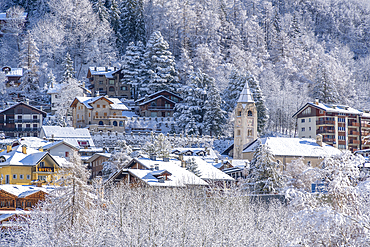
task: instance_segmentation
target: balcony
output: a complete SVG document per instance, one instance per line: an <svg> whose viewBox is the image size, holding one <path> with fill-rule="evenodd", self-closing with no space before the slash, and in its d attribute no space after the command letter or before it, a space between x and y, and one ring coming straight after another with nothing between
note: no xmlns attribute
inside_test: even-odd
<svg viewBox="0 0 370 247"><path fill-rule="evenodd" d="M357 145L361 143L360 142L359 140L349 140L349 144L353 144Z"/></svg>
<svg viewBox="0 0 370 247"><path fill-rule="evenodd" d="M317 122L316 120L316 125L334 125L335 123L335 121L323 120L318 120Z"/></svg>
<svg viewBox="0 0 370 247"><path fill-rule="evenodd" d="M354 136L358 136L361 134L357 131L349 131L348 135Z"/></svg>
<svg viewBox="0 0 370 247"><path fill-rule="evenodd" d="M41 172L50 173L54 173L54 167L37 167L36 170L36 172Z"/></svg>
<svg viewBox="0 0 370 247"><path fill-rule="evenodd" d="M17 123L37 123L41 120L37 119L15 119L14 122Z"/></svg>
<svg viewBox="0 0 370 247"><path fill-rule="evenodd" d="M40 128L12 128L10 129L5 129L2 131L7 132L36 132L36 131L38 132L42 129Z"/></svg>
<svg viewBox="0 0 370 247"><path fill-rule="evenodd" d="M173 111L174 109L170 107L160 106L149 106L148 109L151 110L162 110Z"/></svg>
<svg viewBox="0 0 370 247"><path fill-rule="evenodd" d="M107 119L116 119L124 120L128 119L124 116L114 115L110 115L108 116L94 116L94 120Z"/></svg>
<svg viewBox="0 0 370 247"><path fill-rule="evenodd" d="M335 130L331 129L323 129L321 130L320 128L318 131L317 129L317 134L330 133L334 134L335 132Z"/></svg>
<svg viewBox="0 0 370 247"><path fill-rule="evenodd" d="M349 125L352 126L359 127L360 125L360 123L354 122L353 122Z"/></svg>
<svg viewBox="0 0 370 247"><path fill-rule="evenodd" d="M333 138L323 138L323 142L327 143L331 143L335 142L335 139Z"/></svg>

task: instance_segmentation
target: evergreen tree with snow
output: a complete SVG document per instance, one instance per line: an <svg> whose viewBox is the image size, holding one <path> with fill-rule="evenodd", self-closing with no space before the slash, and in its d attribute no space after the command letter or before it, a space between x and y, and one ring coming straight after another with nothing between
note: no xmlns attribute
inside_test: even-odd
<svg viewBox="0 0 370 247"><path fill-rule="evenodd" d="M176 92L179 86L178 77L178 73L175 68L176 67L175 60L170 51L168 43L164 40L162 35L160 31L155 31L151 36L147 43L146 47L146 51L144 55L144 59L145 67L142 69L145 69L147 74L144 78L142 78L143 85L140 91L142 91L142 97L145 93L150 94L162 90L166 90L172 92Z"/></svg>
<svg viewBox="0 0 370 247"><path fill-rule="evenodd" d="M185 128L185 133L189 135L199 135L199 132L198 127L192 116L190 120L186 125Z"/></svg>
<svg viewBox="0 0 370 247"><path fill-rule="evenodd" d="M195 175L199 177L201 176L201 172L199 171L198 166L195 160L195 158L191 158L185 161L186 170L187 170L195 174Z"/></svg>
<svg viewBox="0 0 370 247"><path fill-rule="evenodd" d="M227 120L225 111L221 109L222 100L219 91L216 87L213 78L210 78L210 83L207 94L207 100L204 107L205 112L202 125L204 129L205 133L212 135L219 136L222 134L222 130Z"/></svg>
<svg viewBox="0 0 370 247"><path fill-rule="evenodd" d="M172 148L171 144L167 137L162 133L158 134L155 138L153 132L152 134L152 140L151 142L147 142L143 148L144 152L148 155L152 155L153 154L157 155L157 157L162 158L168 158L170 154L170 152Z"/></svg>
<svg viewBox="0 0 370 247"><path fill-rule="evenodd" d="M63 63L63 82L69 83L74 77L75 72L73 66L73 62L71 58L69 53L67 52L65 59Z"/></svg>
<svg viewBox="0 0 370 247"><path fill-rule="evenodd" d="M180 82L183 84L187 83L186 82L189 78L191 74L194 70L193 63L190 57L189 56L189 52L184 48L182 48L181 53L181 57L178 63L178 68L180 80Z"/></svg>
<svg viewBox="0 0 370 247"><path fill-rule="evenodd" d="M205 112L205 106L207 98L207 91L213 79L199 69L195 72L193 72L188 81L187 84L181 87L180 91L183 97L183 101L181 103L177 103L175 107L175 111L174 116L180 129L185 130L190 121L194 121L198 127L201 135L203 131L203 120Z"/></svg>
<svg viewBox="0 0 370 247"><path fill-rule="evenodd" d="M34 97L39 95L38 89L39 91L39 84L38 65L40 56L39 54L39 50L34 39L32 33L28 32L23 41L21 47L20 58L20 62L19 66L23 69L23 73L22 82L19 88L22 91L19 93L25 93L29 95L27 96Z"/></svg>
<svg viewBox="0 0 370 247"><path fill-rule="evenodd" d="M224 91L223 90L222 96L223 102L224 100L223 109L227 112L233 112L236 106L236 103L240 95L247 80L246 76L236 70L233 70L230 75L228 85Z"/></svg>
<svg viewBox="0 0 370 247"><path fill-rule="evenodd" d="M275 193L279 191L279 189L283 187L282 177L279 172L277 162L274 161L274 157L269 148L264 144L258 141L259 142L252 159L250 163L249 173L247 177L246 181L252 193L257 194L266 194Z"/></svg>
<svg viewBox="0 0 370 247"><path fill-rule="evenodd" d="M98 15L100 20L103 21L109 21L110 18L108 9L107 9L105 5L106 1L104 0L95 0L91 2L94 4L92 5L93 9Z"/></svg>
<svg viewBox="0 0 370 247"><path fill-rule="evenodd" d="M325 103L337 103L341 101L335 84L332 80L330 75L322 61L320 62L317 69L316 80L315 84L314 84L312 92L312 97L319 100L320 102Z"/></svg>
<svg viewBox="0 0 370 247"><path fill-rule="evenodd" d="M124 54L125 49L127 45L131 42L136 42L140 41L144 43L144 45L146 41L145 36L145 26L143 12L143 0L122 0L119 6L120 13L121 13L120 17L120 21L119 32L117 36L118 38L118 46L122 54Z"/></svg>
<svg viewBox="0 0 370 247"><path fill-rule="evenodd" d="M268 110L266 106L264 97L260 88L259 81L255 79L255 78L249 71L246 76L253 98L254 101L256 106L258 119L257 122L257 129L259 133L263 133L265 129L266 123L268 120Z"/></svg>
<svg viewBox="0 0 370 247"><path fill-rule="evenodd" d="M138 98L139 91L138 90L141 82L141 78L143 74L142 65L144 57L143 58L145 48L142 42L140 41L135 45L133 41L128 46L125 53L123 62L122 69L123 78L121 79L121 83L131 85L132 93L135 100Z"/></svg>
<svg viewBox="0 0 370 247"><path fill-rule="evenodd" d="M110 21L112 28L116 35L116 38L119 31L120 23L120 16L121 14L117 0L111 0L111 5L109 9Z"/></svg>

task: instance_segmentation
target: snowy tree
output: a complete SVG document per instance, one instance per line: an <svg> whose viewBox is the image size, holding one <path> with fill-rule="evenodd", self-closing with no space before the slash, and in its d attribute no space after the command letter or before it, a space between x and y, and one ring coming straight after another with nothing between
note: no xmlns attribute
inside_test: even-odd
<svg viewBox="0 0 370 247"><path fill-rule="evenodd" d="M109 21L109 12L105 5L106 0L95 0L90 2L94 3L93 4L93 9L98 15L101 21Z"/></svg>
<svg viewBox="0 0 370 247"><path fill-rule="evenodd" d="M185 161L186 163L186 170L187 170L193 173L197 176L199 177L201 176L201 172L199 171L198 166L194 158L191 158Z"/></svg>
<svg viewBox="0 0 370 247"><path fill-rule="evenodd" d="M289 163L287 163L283 172L283 175L286 181L286 186L289 187L293 187L293 188L308 192L311 192L311 186L312 184L320 179L321 172L319 168L316 168L312 167L305 163L303 158L298 158L300 159L293 160Z"/></svg>
<svg viewBox="0 0 370 247"><path fill-rule="evenodd" d="M223 90L222 98L224 101L223 109L227 112L233 112L236 106L236 103L244 87L247 80L246 79L245 75L241 74L237 70L233 70L230 75L229 81L228 85L224 91Z"/></svg>
<svg viewBox="0 0 370 247"><path fill-rule="evenodd" d="M183 48L181 52L181 57L178 63L178 68L180 80L180 83L181 81L184 85L189 78L191 74L194 70L193 63L189 56L189 52L185 49Z"/></svg>
<svg viewBox="0 0 370 247"><path fill-rule="evenodd" d="M147 82L142 86L141 91L143 95L144 93L151 94L158 91L163 90L167 90L171 92L176 92L178 88L179 84L178 79L178 74L175 68L176 64L174 58L169 50L169 45L163 38L162 34L158 30L151 35L151 36L147 43L146 50L144 57L145 68L144 68L147 72L146 78L143 78L143 82Z"/></svg>
<svg viewBox="0 0 370 247"><path fill-rule="evenodd" d="M319 99L320 102L325 103L336 103L340 102L340 100L338 92L336 86L332 80L330 75L324 65L321 61L317 69L316 81L312 91L312 97L316 99Z"/></svg>
<svg viewBox="0 0 370 247"><path fill-rule="evenodd" d="M257 119L258 117L257 124L257 129L259 133L263 133L264 129L265 131L265 126L268 119L268 109L267 109L265 104L265 100L259 85L259 81L255 79L255 78L252 74L248 72L246 76L256 107L257 111Z"/></svg>
<svg viewBox="0 0 370 247"><path fill-rule="evenodd" d="M145 28L143 12L143 8L144 8L142 0L122 0L119 7L121 15L120 16L120 24L118 38L118 44L120 48L122 54L124 53L125 49L129 43L133 42L135 43L139 41L145 44Z"/></svg>
<svg viewBox="0 0 370 247"><path fill-rule="evenodd" d="M171 150L172 148L171 144L167 137L162 133L158 134L155 138L152 132L152 140L151 142L147 142L143 148L144 152L148 155L152 155L153 154L157 155L157 157L162 158L168 158Z"/></svg>
<svg viewBox="0 0 370 247"><path fill-rule="evenodd" d="M258 147L256 149L253 158L250 163L249 174L246 179L252 193L258 193L256 194L265 193L277 193L283 186L282 176L280 174L278 166L278 163L274 161L274 157L269 148L264 144L259 141Z"/></svg>
<svg viewBox="0 0 370 247"><path fill-rule="evenodd" d="M210 78L210 83L207 94L207 100L205 103L204 110L205 112L202 125L204 128L205 133L210 133L210 135L221 136L223 127L226 122L226 112L221 109L222 100L218 89L216 87L213 78Z"/></svg>
<svg viewBox="0 0 370 247"><path fill-rule="evenodd" d="M133 41L127 47L122 66L122 70L123 78L121 79L121 83L131 85L132 91L135 101L138 97L139 91L138 89L141 82L141 78L143 75L142 67L144 50L145 49L143 44L140 40L136 46Z"/></svg>
<svg viewBox="0 0 370 247"><path fill-rule="evenodd" d="M37 46L32 35L29 31L23 41L21 48L20 57L20 67L24 70L22 79L22 83L19 88L25 93L27 93L30 97L34 97L39 95L38 89L39 91L38 71L39 55Z"/></svg>
<svg viewBox="0 0 370 247"><path fill-rule="evenodd" d="M191 117L189 122L186 124L185 129L185 133L189 135L199 135L199 132L198 127L193 117Z"/></svg>
<svg viewBox="0 0 370 247"><path fill-rule="evenodd" d="M65 59L63 63L63 82L70 83L68 82L74 78L74 76L75 72L73 66L73 61L72 61L69 53L67 53L65 57Z"/></svg>
<svg viewBox="0 0 370 247"><path fill-rule="evenodd" d="M125 141L124 140L120 142L119 143L119 149L121 150L116 150L112 153L110 159L109 157L108 161L103 163L103 167L102 171L104 176L108 176L122 169L131 159L130 154L132 153L132 149L131 146L127 145Z"/></svg>
<svg viewBox="0 0 370 247"><path fill-rule="evenodd" d="M88 212L86 209L93 206L94 197L93 196L91 187L87 183L89 177L89 173L76 152L71 155L69 162L64 164L58 175L61 178L56 182L60 184L60 187L56 189L52 195L52 200L55 200L55 206L59 209L53 208L53 209L60 219L59 226L70 227L80 222L80 223L86 221L89 216Z"/></svg>

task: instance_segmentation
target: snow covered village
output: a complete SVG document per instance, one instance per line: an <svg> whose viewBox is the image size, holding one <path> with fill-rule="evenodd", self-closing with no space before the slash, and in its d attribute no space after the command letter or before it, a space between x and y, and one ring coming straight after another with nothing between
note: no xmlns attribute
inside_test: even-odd
<svg viewBox="0 0 370 247"><path fill-rule="evenodd" d="M370 2L361 0L214 0L210 1L136 0L1 0L0 9L0 246L336 246L370 246Z"/></svg>

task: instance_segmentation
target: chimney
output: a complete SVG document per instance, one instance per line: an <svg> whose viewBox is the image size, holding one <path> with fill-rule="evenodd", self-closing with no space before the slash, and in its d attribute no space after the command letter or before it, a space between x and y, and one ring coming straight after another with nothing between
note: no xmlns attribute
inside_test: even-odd
<svg viewBox="0 0 370 247"><path fill-rule="evenodd" d="M12 150L12 146L11 145L7 145L7 153L11 152Z"/></svg>
<svg viewBox="0 0 370 247"><path fill-rule="evenodd" d="M43 147L41 145L38 150L41 152L43 152Z"/></svg>
<svg viewBox="0 0 370 247"><path fill-rule="evenodd" d="M22 152L23 154L27 154L27 147L24 143L22 146Z"/></svg>
<svg viewBox="0 0 370 247"><path fill-rule="evenodd" d="M154 166L154 170L159 170L159 164L155 164Z"/></svg>
<svg viewBox="0 0 370 247"><path fill-rule="evenodd" d="M26 99L26 104L29 105L29 99Z"/></svg>
<svg viewBox="0 0 370 247"><path fill-rule="evenodd" d="M315 99L315 105L319 105L319 99Z"/></svg>
<svg viewBox="0 0 370 247"><path fill-rule="evenodd" d="M186 168L186 161L182 160L181 161L181 166L182 168Z"/></svg>
<svg viewBox="0 0 370 247"><path fill-rule="evenodd" d="M321 134L318 134L316 137L316 143L322 147L323 143L323 138Z"/></svg>
<svg viewBox="0 0 370 247"><path fill-rule="evenodd" d="M109 67L105 66L105 71L108 72L108 68Z"/></svg>
<svg viewBox="0 0 370 247"><path fill-rule="evenodd" d="M54 134L52 134L51 137L51 141L54 142Z"/></svg>
<svg viewBox="0 0 370 247"><path fill-rule="evenodd" d="M179 160L182 161L183 161L183 157L184 155L183 154L179 154Z"/></svg>
<svg viewBox="0 0 370 247"><path fill-rule="evenodd" d="M99 91L96 91L96 96L95 94L96 97L100 96L100 95Z"/></svg>
<svg viewBox="0 0 370 247"><path fill-rule="evenodd" d="M40 105L40 111L44 110L43 109L42 105L41 107Z"/></svg>
<svg viewBox="0 0 370 247"><path fill-rule="evenodd" d="M217 158L215 158L215 163L218 163L219 161L219 159Z"/></svg>

